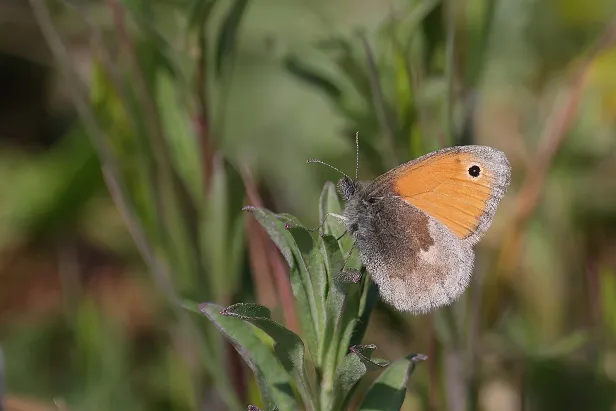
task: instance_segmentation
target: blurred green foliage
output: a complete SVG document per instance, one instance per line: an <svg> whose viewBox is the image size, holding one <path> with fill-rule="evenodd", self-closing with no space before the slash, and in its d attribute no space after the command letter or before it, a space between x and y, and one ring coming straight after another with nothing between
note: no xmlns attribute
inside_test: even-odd
<svg viewBox="0 0 616 411"><path fill-rule="evenodd" d="M222 0L94 0L86 2L9 0L4 4L0 24L0 89L5 97L0 105L0 273L2 280L0 344L5 355L6 409L53 409L54 397L69 410L142 410L243 409L248 404L262 404L259 385L241 358L203 315L186 309L201 301L226 306L241 302L268 306L274 320L306 339L314 363L347 355L346 344L320 352L302 317L312 310L290 292L301 281L287 271L281 256L242 207L248 204L291 213L312 226L320 220L326 195L318 200L324 181L339 178L330 168L304 164L316 156L350 173L354 166L354 134L360 132L360 177L369 179L404 161L448 144L489 144L505 151L513 166L513 182L485 239L478 245L475 281L459 302L430 316L408 317L377 303L370 320L361 316L366 334L337 336L350 344L376 344L381 356L393 361L412 352L425 352L430 359L414 372L402 409L612 410L616 379L616 195L614 150L616 121L614 2L471 0L462 3L431 0L352 1ZM267 336L243 322L254 334L241 344L259 345L248 353L272 359ZM354 390L365 393L378 373L370 371ZM270 378L287 378L269 367ZM323 321L336 309L324 307ZM333 368L325 380L336 381Z"/></svg>

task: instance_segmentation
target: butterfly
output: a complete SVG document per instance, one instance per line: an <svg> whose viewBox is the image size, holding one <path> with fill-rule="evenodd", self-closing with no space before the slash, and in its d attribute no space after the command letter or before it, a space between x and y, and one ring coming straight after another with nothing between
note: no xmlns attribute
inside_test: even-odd
<svg viewBox="0 0 616 411"><path fill-rule="evenodd" d="M378 287L381 298L399 311L422 314L456 301L469 285L475 261L474 247L491 225L499 203L510 184L511 166L504 152L488 146L469 145L446 148L427 154L398 166L369 182L359 181L357 177L359 155L357 150L356 175L354 179L332 166L317 160L307 160L328 165L345 175L338 181L337 190L345 204L341 215L331 214L343 221L359 252L360 259L366 270ZM358 149L358 134L355 141Z"/></svg>

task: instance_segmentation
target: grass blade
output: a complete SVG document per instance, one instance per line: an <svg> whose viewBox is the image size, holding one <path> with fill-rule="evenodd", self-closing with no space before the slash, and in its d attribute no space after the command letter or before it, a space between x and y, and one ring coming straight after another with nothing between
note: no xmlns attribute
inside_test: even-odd
<svg viewBox="0 0 616 411"><path fill-rule="evenodd" d="M334 100L337 100L341 97L342 93L341 89L332 81L312 68L308 66L297 57L292 55L285 58L284 64L287 71L302 81L322 91L327 95Z"/></svg>
<svg viewBox="0 0 616 411"><path fill-rule="evenodd" d="M225 64L235 51L240 23L248 4L248 0L236 0L225 17L219 32L216 49L215 62L216 75L220 77Z"/></svg>
<svg viewBox="0 0 616 411"><path fill-rule="evenodd" d="M189 28L193 29L202 27L207 24L209 18L214 6L218 0L193 0L188 15L188 24Z"/></svg>

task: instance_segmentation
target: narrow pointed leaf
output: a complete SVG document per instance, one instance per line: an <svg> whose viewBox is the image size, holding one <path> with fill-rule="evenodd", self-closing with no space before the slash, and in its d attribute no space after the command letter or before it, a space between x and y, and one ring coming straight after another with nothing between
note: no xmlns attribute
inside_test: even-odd
<svg viewBox="0 0 616 411"><path fill-rule="evenodd" d="M188 15L189 19L188 24L189 28L197 28L202 26L206 24L213 9L213 6L216 4L217 0L193 0Z"/></svg>
<svg viewBox="0 0 616 411"><path fill-rule="evenodd" d="M412 354L391 364L379 377L370 388L360 408L360 411L399 411L404 401L408 382L410 376L414 370L416 362L426 360L426 356L422 354Z"/></svg>
<svg viewBox="0 0 616 411"><path fill-rule="evenodd" d="M215 60L215 67L217 76L221 75L224 66L235 51L240 24L248 4L248 0L235 0L224 19L219 32L217 42Z"/></svg>
<svg viewBox="0 0 616 411"><path fill-rule="evenodd" d="M281 410L298 410L299 406L294 396L290 379L288 374L282 367L269 347L254 334L254 329L245 323L221 314L223 307L214 304L204 303L199 306L199 310L209 318L218 329L231 343L254 373L263 403L270 409L277 407Z"/></svg>
<svg viewBox="0 0 616 411"><path fill-rule="evenodd" d="M201 177L199 151L191 120L188 115L188 108L176 86L177 81L166 71L161 70L157 75L156 100L160 112L162 125L169 150L172 163L177 173L182 178L196 204L203 196L203 185Z"/></svg>
<svg viewBox="0 0 616 411"><path fill-rule="evenodd" d="M389 362L381 359L371 360L372 352L376 349L376 345L366 345L364 346L354 346L350 348L350 353L345 356L341 364L337 367L334 382L333 401L327 409L332 411L345 410L349 400L351 392L361 378L369 371L389 366Z"/></svg>
<svg viewBox="0 0 616 411"><path fill-rule="evenodd" d="M300 253L300 268L304 267L300 272L305 280L309 280L313 295L316 318L316 331L318 341L323 341L323 335L325 327L325 302L328 289L328 274L326 258L322 245L323 241L320 235L316 232L309 232L303 228L297 227L293 227L292 224L300 224L294 218L292 221L290 216L282 214L279 217L293 222L289 224L288 230L291 234Z"/></svg>
<svg viewBox="0 0 616 411"><path fill-rule="evenodd" d="M213 295L216 299L233 294L238 287L239 277L242 267L245 213L241 212L241 206L244 200L242 181L236 169L218 155L214 159L208 196L202 211L202 220L199 227L203 259L203 264L208 271Z"/></svg>
<svg viewBox="0 0 616 411"><path fill-rule="evenodd" d="M361 289L359 271L353 270L358 275L349 275L350 271L342 272L343 259L334 237L328 235L323 237L324 249L324 254L328 256L333 265L329 268L333 273L334 280L327 296L326 305L326 315L324 341L324 346L321 359L321 366L323 374L322 381L323 396L326 403L330 402L329 397L333 390L335 369L348 349L350 336L345 335L345 331L354 327L355 321L358 316Z"/></svg>
<svg viewBox="0 0 616 411"><path fill-rule="evenodd" d="M316 297L310 270L292 232L287 227L287 223L291 226L300 225L297 220L285 215L277 215L268 210L254 207L245 207L244 210L251 212L263 227L282 254L290 268L290 280L297 306L303 336L311 353L316 359L317 353L317 339L321 332L322 326L319 321L320 315L318 314L319 306Z"/></svg>
<svg viewBox="0 0 616 411"><path fill-rule="evenodd" d="M303 400L308 406L310 410L317 410L313 401L316 395L310 382L310 377L307 372L305 358L305 351L303 342L295 333L274 321L270 317L270 311L265 307L255 304L247 304L239 303L226 308L221 311L221 315L234 317L251 323L265 332L274 340L274 352L280 363L287 373L292 376L296 383Z"/></svg>
<svg viewBox="0 0 616 411"><path fill-rule="evenodd" d="M336 187L332 182L328 181L324 186L319 200L320 206L320 220L322 221L328 213L342 214L343 207L336 191ZM351 249L353 245L353 241L346 228L343 222L336 218L330 216L327 219L323 227L323 233L331 235L336 238L340 238L339 242L342 250L346 255ZM350 267L354 267L353 263Z"/></svg>
<svg viewBox="0 0 616 411"><path fill-rule="evenodd" d="M359 317L351 332L350 345L356 345L361 343L366 331L372 311L379 299L379 293L378 288L374 282L370 279L364 269L363 272L363 288L360 301Z"/></svg>
<svg viewBox="0 0 616 411"><path fill-rule="evenodd" d="M320 48L325 51L335 53L335 61L339 69L352 84L366 104L371 104L371 92L370 83L365 62L361 53L354 45L345 38L341 37L334 37L326 41L320 43Z"/></svg>
<svg viewBox="0 0 616 411"><path fill-rule="evenodd" d="M339 87L332 81L315 69L310 67L295 56L288 56L284 62L285 67L292 75L322 91L335 101L340 97L342 93Z"/></svg>

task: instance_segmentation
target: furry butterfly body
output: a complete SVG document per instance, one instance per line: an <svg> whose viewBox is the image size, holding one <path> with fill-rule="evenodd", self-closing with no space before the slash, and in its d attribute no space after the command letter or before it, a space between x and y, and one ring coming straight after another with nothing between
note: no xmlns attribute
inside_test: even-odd
<svg viewBox="0 0 616 411"><path fill-rule="evenodd" d="M417 314L426 313L456 300L468 286L474 266L474 246L481 238L492 222L496 209L510 182L511 167L504 153L491 147L481 146L460 146L439 150L398 166L369 183L357 181L345 176L338 182L338 190L345 202L343 217L347 230L353 238L362 262L377 285L382 298L396 309Z"/></svg>

